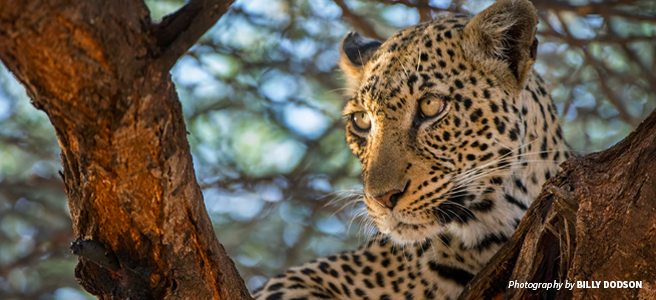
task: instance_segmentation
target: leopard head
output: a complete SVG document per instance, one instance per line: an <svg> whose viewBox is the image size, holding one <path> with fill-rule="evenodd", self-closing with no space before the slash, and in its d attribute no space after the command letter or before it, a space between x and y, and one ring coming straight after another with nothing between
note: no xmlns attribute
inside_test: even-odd
<svg viewBox="0 0 656 300"><path fill-rule="evenodd" d="M496 3L475 17L460 15L443 15L431 21L403 30L384 42L365 38L354 32L349 33L342 42L340 65L352 93L343 113L347 117L346 138L351 149L362 163L365 201L368 213L378 229L400 244L421 241L441 233L449 226L465 226L469 220L476 219L475 205L482 209L494 205L485 195L500 192L494 189L511 180L508 175L486 176L487 168L519 168L503 158L526 142L528 134L523 126L522 114L517 103L536 57L537 41L535 37L537 18L534 7L526 0L504 0Z"/></svg>

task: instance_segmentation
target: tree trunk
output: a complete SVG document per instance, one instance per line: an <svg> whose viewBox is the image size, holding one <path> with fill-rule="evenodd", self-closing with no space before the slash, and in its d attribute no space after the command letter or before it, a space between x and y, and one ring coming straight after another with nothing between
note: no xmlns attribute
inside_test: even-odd
<svg viewBox="0 0 656 300"><path fill-rule="evenodd" d="M101 299L251 299L233 263L217 240L195 177L180 104L168 70L228 8L232 1L192 0L183 8L156 25L151 22L148 9L143 1L125 0L98 1L80 0L0 0L0 59L25 87L35 106L46 112L56 131L61 149L63 178L75 234L79 239L71 249L81 257L75 271L76 278L87 291Z"/></svg>
<svg viewBox="0 0 656 300"><path fill-rule="evenodd" d="M154 25L143 1L36 0L30 1L0 0L0 58L26 88L36 107L46 112L56 130L62 152L63 178L77 240L71 249L81 256L75 275L86 290L102 299L251 299L233 264L216 238L194 174L180 105L168 72L177 59L225 12L232 1L191 0L184 8ZM626 139L608 150L567 161L562 172L550 180L521 223L510 241L474 279L459 299L656 299L656 112ZM643 281L643 289L525 289L507 288L510 282L554 282L630 280Z"/></svg>
<svg viewBox="0 0 656 300"><path fill-rule="evenodd" d="M564 170L546 183L542 192L527 212L510 241L494 256L489 265L478 274L458 299L656 299L656 110L638 128L622 141L607 150L568 160L562 166ZM534 283L574 282L574 289L529 289L509 288L510 281ZM604 288L604 281L642 281L643 288ZM576 281L600 281L601 287L597 289L576 287Z"/></svg>

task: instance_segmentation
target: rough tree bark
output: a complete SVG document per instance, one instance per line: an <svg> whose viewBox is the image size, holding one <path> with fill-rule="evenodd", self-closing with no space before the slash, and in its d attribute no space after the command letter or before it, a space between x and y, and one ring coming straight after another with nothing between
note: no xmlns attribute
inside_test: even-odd
<svg viewBox="0 0 656 300"><path fill-rule="evenodd" d="M86 258L80 259L75 271L76 278L87 291L101 299L251 299L234 265L216 238L194 174L181 108L168 70L227 10L232 0L194 0L158 24L153 24L144 1L126 0L97 1L81 0L0 0L0 59L25 87L35 106L46 112L56 131L61 149L63 178L75 234L80 240L72 247Z"/></svg>
<svg viewBox="0 0 656 300"><path fill-rule="evenodd" d="M76 236L81 239L73 247L81 256L75 275L86 290L102 299L250 299L242 279L215 236L194 174L180 105L168 72L177 59L225 12L232 1L192 0L182 9L154 25L143 1L35 0L30 1L0 0L0 59L25 86L36 107L46 112L56 130L62 153L63 177ZM626 139L610 149L568 161L563 166L564 170L547 183L543 192L531 207L512 239L467 288L461 299L656 299L656 112ZM507 289L508 282L551 282L570 280L643 280L643 289L614 289L534 290Z"/></svg>

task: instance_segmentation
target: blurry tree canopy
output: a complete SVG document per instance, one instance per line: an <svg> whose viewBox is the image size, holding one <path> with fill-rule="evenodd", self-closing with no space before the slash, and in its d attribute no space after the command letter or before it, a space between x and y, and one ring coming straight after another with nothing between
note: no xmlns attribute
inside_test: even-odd
<svg viewBox="0 0 656 300"><path fill-rule="evenodd" d="M370 235L373 228L360 225L361 216L359 165L344 143L341 110L344 100L341 79L335 70L339 42L348 30L356 30L371 37L386 38L401 28L426 20L444 11L478 13L492 1L380 0L376 1L316 0L239 0L171 70L184 115L197 178L200 183L209 215L220 239L250 290L259 287L265 279L291 266L344 249L353 249ZM537 70L550 85L552 95L562 117L566 139L580 154L607 148L628 135L656 106L656 5L651 1L563 1L535 0L540 18ZM61 168L60 149L47 116L34 110L24 90L5 68L0 75L0 299L88 299L72 275L77 259L68 253L68 245L74 238L63 184L57 173ZM150 0L130 17L143 18L148 14L156 22L186 3L181 0ZM8 29L20 25L5 22L12 7L28 5L6 0L0 7L0 40L21 38L20 33ZM128 37L134 28L150 24L130 24L124 33ZM37 0L26 11L39 13ZM74 65L79 62L69 57L58 57ZM52 35L53 44L68 37ZM41 59L46 62L57 58L45 54ZM173 90L165 85L159 92L163 94ZM36 26L33 30L48 30L46 25ZM56 7L65 11L77 7ZM70 28L69 34L83 34Z"/></svg>

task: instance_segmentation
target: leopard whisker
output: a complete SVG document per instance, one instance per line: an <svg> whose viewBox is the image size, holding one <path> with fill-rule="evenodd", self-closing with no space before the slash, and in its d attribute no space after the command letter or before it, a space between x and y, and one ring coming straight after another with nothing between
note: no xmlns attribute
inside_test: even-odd
<svg viewBox="0 0 656 300"><path fill-rule="evenodd" d="M510 159L515 159L513 158L517 156L512 156L513 153L517 152L523 148L535 142L535 140L521 145L514 149L503 144L499 141L497 140L498 143L502 145L505 149L511 150L507 153L498 158L483 165L463 173L457 175L453 177L456 177L466 175L470 172L475 171L473 170L484 168L493 164L498 163L502 161L507 158Z"/></svg>
<svg viewBox="0 0 656 300"><path fill-rule="evenodd" d="M447 200L442 203L447 203L459 206L459 207L463 208L468 215L475 219L476 217L471 210L463 205L450 200Z"/></svg>
<svg viewBox="0 0 656 300"><path fill-rule="evenodd" d="M365 203L364 202L364 198L358 198L350 200L344 204L336 210L329 216L332 217L333 217L339 213L343 211L344 211L347 206L351 205L351 211L354 207L354 206L361 202Z"/></svg>
<svg viewBox="0 0 656 300"><path fill-rule="evenodd" d="M468 183L479 178L484 175L487 175L494 171L499 170L506 170L511 171L508 167L531 162L543 162L547 163L551 161L539 160L524 160L520 161L504 164L504 166L492 168L493 169L483 170L478 170L482 173L474 175L470 177L466 177L461 179L456 179L457 182L455 182L455 187L458 187Z"/></svg>

